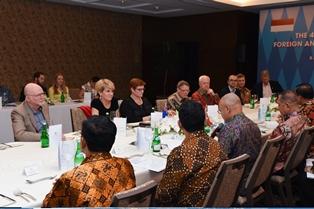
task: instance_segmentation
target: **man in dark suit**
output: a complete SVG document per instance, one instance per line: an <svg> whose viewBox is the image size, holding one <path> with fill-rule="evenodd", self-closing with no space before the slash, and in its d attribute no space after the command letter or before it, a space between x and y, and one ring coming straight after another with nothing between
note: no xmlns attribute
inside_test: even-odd
<svg viewBox="0 0 314 209"><path fill-rule="evenodd" d="M259 98L267 97L271 97L272 95L272 94L276 93L278 94L282 92L283 90L281 86L278 81L276 81L270 80L270 78L268 70L263 70L261 73L261 82L257 83L253 89L253 94L257 94Z"/></svg>
<svg viewBox="0 0 314 209"><path fill-rule="evenodd" d="M228 82L227 80L228 86L224 87L221 91L219 95L220 97L220 98L229 93L233 93L237 95L240 99L242 103L243 103L241 99L241 94L239 90L239 89L235 88L237 87L237 76L235 75L230 75L228 78Z"/></svg>

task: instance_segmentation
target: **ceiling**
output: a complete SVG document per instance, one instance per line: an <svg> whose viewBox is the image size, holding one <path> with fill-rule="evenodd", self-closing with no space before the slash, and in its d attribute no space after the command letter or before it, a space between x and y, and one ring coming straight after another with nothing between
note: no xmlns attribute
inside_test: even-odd
<svg viewBox="0 0 314 209"><path fill-rule="evenodd" d="M160 17L171 17L193 15L236 10L240 10L256 12L261 9L285 6L291 6L314 3L314 0L48 0L46 1L57 3L67 4L75 6L81 6L118 12Z"/></svg>

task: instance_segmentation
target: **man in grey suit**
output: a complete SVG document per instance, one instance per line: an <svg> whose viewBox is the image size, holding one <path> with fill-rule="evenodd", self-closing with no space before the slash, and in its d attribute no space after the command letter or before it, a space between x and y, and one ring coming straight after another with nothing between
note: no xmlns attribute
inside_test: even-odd
<svg viewBox="0 0 314 209"><path fill-rule="evenodd" d="M30 83L25 86L24 92L26 96L24 101L12 111L11 115L12 125L14 133L15 141L40 141L40 132L42 127L44 123L49 123L49 115L48 106L45 101L45 94L42 88L38 84Z"/></svg>

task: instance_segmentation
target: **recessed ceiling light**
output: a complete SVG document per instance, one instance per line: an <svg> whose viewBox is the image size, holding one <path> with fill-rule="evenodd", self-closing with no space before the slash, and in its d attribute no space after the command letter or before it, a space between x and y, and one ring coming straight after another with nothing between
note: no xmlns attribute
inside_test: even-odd
<svg viewBox="0 0 314 209"><path fill-rule="evenodd" d="M272 4L283 3L299 1L300 0L214 0L214 1L226 4L228 4L241 7L254 6L266 4Z"/></svg>

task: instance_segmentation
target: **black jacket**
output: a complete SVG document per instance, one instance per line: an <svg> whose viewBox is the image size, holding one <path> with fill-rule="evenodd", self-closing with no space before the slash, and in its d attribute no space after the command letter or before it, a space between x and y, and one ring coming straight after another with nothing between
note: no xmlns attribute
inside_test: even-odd
<svg viewBox="0 0 314 209"><path fill-rule="evenodd" d="M283 90L281 86L278 81L274 81L270 80L269 83L273 94L274 93L281 93ZM259 98L262 98L263 96L263 87L262 82L258 82L260 83L257 83L254 87L252 91L252 94L257 94Z"/></svg>

